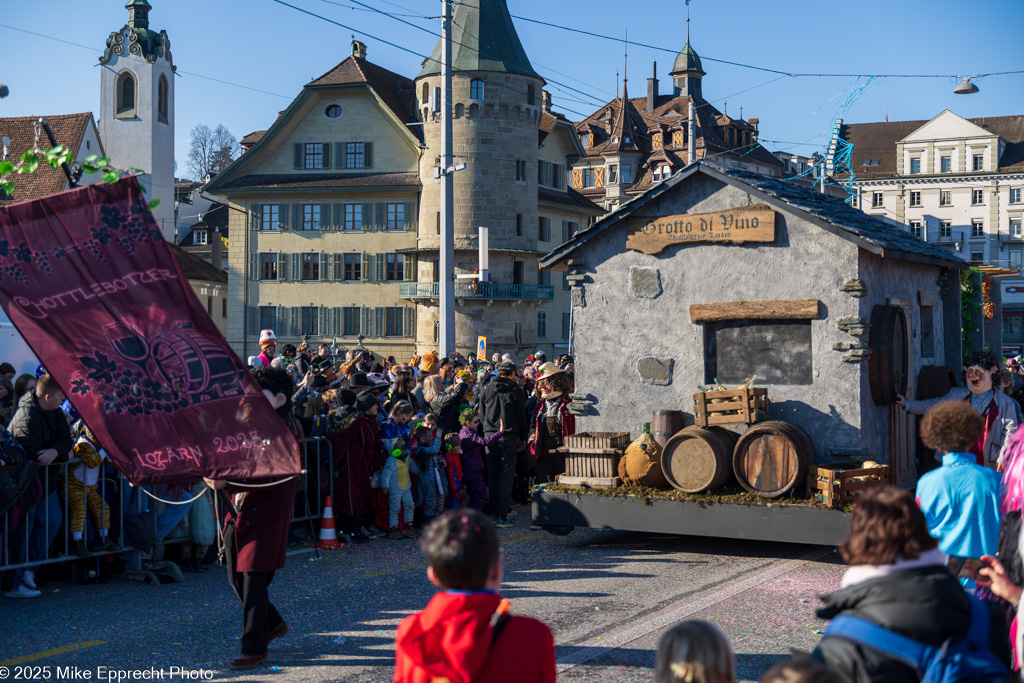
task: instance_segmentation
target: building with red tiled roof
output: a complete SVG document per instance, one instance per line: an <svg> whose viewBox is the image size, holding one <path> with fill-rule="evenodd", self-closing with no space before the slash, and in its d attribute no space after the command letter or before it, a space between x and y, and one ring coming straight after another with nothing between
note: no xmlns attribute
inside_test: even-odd
<svg viewBox="0 0 1024 683"><path fill-rule="evenodd" d="M434 179L439 137L437 94L440 79L437 59L428 59L414 81L367 61L365 44L353 40L351 56L305 85L296 100L266 129L243 137L244 153L202 189L205 194L227 198L229 222L230 322L227 338L242 358L256 351L259 330L273 327L279 339L353 346L363 340L376 354L405 357L437 347L440 193ZM489 347L521 358L540 348L553 356L569 345L570 289L566 280L538 270L536 258L603 210L565 184L566 168L584 153L571 122L552 110L541 79L533 70L514 31L505 0L478 0L455 8L453 119L456 161L466 163L454 176L455 273L471 274L478 268L478 227L489 227L489 280L482 283L459 281L457 289L455 348L466 356L477 348L477 336L487 336ZM479 45L481 35L488 36L485 49Z"/></svg>
<svg viewBox="0 0 1024 683"><path fill-rule="evenodd" d="M40 140L36 140L36 122L45 118L51 129L58 145L63 145L75 153L71 167L80 166L89 155L104 156L96 124L91 113L86 113L0 118L0 160L18 161L23 154L37 147L43 151L52 147L45 133L40 128ZM10 197L0 193L0 206L16 202L31 200L64 191L69 188L68 177L62 169L55 169L42 162L34 173L13 175L10 179L14 184L14 192ZM78 182L83 185L99 181L100 175L80 175Z"/></svg>
<svg viewBox="0 0 1024 683"><path fill-rule="evenodd" d="M648 82L647 98L630 98L627 91L627 79L623 79L621 94L575 125L586 154L573 165L570 182L572 188L611 211L632 197L641 194L695 160L700 160L724 169L737 168L775 177L781 177L783 163L758 143L758 119L732 118L709 103L702 97L702 79L705 74L698 55L691 46L687 30L687 42L676 58L671 74L674 83L672 94L659 94L656 62Z"/></svg>

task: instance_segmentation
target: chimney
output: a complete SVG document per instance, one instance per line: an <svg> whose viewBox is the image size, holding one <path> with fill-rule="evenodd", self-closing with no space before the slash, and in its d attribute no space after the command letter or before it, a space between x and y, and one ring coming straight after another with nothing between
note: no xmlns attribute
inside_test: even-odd
<svg viewBox="0 0 1024 683"><path fill-rule="evenodd" d="M543 90L542 93L542 108L544 112L550 113L552 110L552 100L550 92Z"/></svg>
<svg viewBox="0 0 1024 683"><path fill-rule="evenodd" d="M210 263L219 270L222 269L223 257L223 244L221 234L219 229L216 229L210 239L211 253Z"/></svg>
<svg viewBox="0 0 1024 683"><path fill-rule="evenodd" d="M366 47L365 43L357 40L352 40L352 55L357 58L364 59L366 58Z"/></svg>
<svg viewBox="0 0 1024 683"><path fill-rule="evenodd" d="M657 68L656 61L652 61L652 76L648 80L647 105L647 112L653 112L655 108L658 94L659 85L657 77Z"/></svg>

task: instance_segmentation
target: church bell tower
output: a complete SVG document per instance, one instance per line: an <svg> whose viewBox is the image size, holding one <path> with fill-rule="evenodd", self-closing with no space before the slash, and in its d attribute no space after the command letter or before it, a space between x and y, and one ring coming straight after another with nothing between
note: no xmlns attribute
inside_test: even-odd
<svg viewBox="0 0 1024 683"><path fill-rule="evenodd" d="M158 197L162 202L153 212L165 240L174 238L174 76L176 69L173 63L167 31L155 32L149 28L149 13L152 8L147 0L130 0L125 6L128 10L128 23L108 37L105 50L99 61L101 68L101 98L98 128L104 149L113 167L124 170L139 168L146 172L138 179L147 189L147 201Z"/></svg>

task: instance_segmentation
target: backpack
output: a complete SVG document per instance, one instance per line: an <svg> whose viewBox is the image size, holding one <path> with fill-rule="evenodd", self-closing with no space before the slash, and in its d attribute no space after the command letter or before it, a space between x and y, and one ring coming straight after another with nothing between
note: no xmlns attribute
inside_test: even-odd
<svg viewBox="0 0 1024 683"><path fill-rule="evenodd" d="M966 636L951 638L938 647L927 645L893 632L864 619L848 616L835 616L824 636L842 637L881 651L915 670L922 683L1002 683L1010 674L1006 666L989 648L989 612L984 603L973 595L968 595L971 608L971 622Z"/></svg>

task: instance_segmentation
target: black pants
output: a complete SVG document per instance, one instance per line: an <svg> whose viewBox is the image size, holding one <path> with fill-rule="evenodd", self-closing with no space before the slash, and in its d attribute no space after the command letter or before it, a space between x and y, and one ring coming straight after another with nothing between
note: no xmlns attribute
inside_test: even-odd
<svg viewBox="0 0 1024 683"><path fill-rule="evenodd" d="M234 542L235 526L232 521L227 526L224 536L225 554L230 584L243 605L243 631L241 639L241 655L255 655L267 653L268 633L284 621L274 606L269 602L268 587L273 579L275 572L237 572L237 553Z"/></svg>
<svg viewBox="0 0 1024 683"><path fill-rule="evenodd" d="M489 506L492 515L501 518L506 517L509 509L514 471L519 438L511 434L503 434L498 443L487 449L486 457L489 498Z"/></svg>

